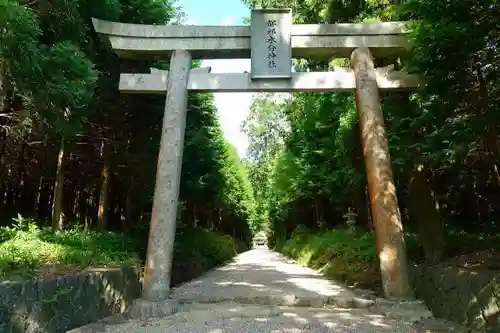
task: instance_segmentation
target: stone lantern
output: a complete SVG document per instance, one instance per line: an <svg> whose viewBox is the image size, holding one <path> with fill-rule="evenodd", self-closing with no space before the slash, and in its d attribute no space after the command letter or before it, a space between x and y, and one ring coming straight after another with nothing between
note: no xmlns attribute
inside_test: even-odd
<svg viewBox="0 0 500 333"><path fill-rule="evenodd" d="M354 231L355 229L357 213L356 215L355 211L354 213L350 207L348 210L348 212L342 217L346 219L346 223L350 231Z"/></svg>

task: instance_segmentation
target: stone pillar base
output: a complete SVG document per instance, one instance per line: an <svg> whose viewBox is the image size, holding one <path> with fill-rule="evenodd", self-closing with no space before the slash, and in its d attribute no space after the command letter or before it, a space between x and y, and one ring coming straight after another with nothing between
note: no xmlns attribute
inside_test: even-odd
<svg viewBox="0 0 500 333"><path fill-rule="evenodd" d="M180 304L172 299L167 299L163 301L158 301L154 302L141 299L137 299L133 301L131 306L127 311L128 316L133 319L140 318L160 318L169 316L179 312Z"/></svg>

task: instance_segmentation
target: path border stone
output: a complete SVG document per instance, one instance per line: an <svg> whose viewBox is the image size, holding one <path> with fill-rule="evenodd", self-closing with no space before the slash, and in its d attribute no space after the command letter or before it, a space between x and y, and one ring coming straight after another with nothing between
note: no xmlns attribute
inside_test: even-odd
<svg viewBox="0 0 500 333"><path fill-rule="evenodd" d="M140 270L139 266L124 265L115 267L103 267L89 268L80 272L58 276L39 278L26 281L0 281L0 332L5 333L13 332L40 333L61 332L125 311L140 294Z"/></svg>

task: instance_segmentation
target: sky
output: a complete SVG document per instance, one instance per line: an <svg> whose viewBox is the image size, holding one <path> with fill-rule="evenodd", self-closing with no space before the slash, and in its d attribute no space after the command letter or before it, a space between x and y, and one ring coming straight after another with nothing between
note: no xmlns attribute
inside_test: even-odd
<svg viewBox="0 0 500 333"><path fill-rule="evenodd" d="M250 10L239 0L179 0L178 3L187 15L187 24L200 25L243 25L243 17L250 17ZM240 129L242 123L246 118L249 113L252 100L252 93L215 93L215 101L222 129L226 138L237 150L240 157L245 157L248 145L248 140L245 134ZM245 71L250 72L250 59L236 59L232 60L204 60L201 67L212 67L212 73L241 73Z"/></svg>

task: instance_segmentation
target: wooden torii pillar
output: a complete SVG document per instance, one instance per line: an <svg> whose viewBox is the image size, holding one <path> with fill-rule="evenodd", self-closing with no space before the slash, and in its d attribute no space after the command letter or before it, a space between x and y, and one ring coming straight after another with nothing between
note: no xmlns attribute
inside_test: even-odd
<svg viewBox="0 0 500 333"><path fill-rule="evenodd" d="M406 252L400 213L398 207L378 90L403 90L419 88L419 82L417 77L393 70L392 66L375 69L372 56L395 56L406 51L407 40L404 22L348 24L292 25L291 9L260 9L252 11L251 26L160 26L117 23L93 19L94 28L119 56L128 58L150 56L170 59L170 70L151 69L151 73L121 73L119 88L124 93L149 93L166 94L165 112L158 161L155 190L142 299L153 302L167 299L170 291L170 280L178 201L188 91L207 92L282 92L305 91L355 91L373 219L376 232L384 293L389 298L404 298L410 294L406 263ZM292 73L292 58L314 58L351 57L352 70L340 68L327 72ZM200 59L220 59L251 58L252 66L251 73L210 74L210 68L190 69L193 58Z"/></svg>

